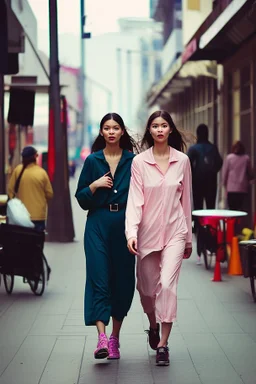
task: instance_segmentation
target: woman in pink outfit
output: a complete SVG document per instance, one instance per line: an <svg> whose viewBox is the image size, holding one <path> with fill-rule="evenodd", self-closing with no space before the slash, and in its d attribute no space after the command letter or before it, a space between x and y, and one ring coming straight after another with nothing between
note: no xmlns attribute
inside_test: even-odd
<svg viewBox="0 0 256 384"><path fill-rule="evenodd" d="M224 162L222 173L222 178L223 184L226 190L227 196L227 200L229 209L236 210L241 210L248 194L249 190L250 182L253 178L253 173L249 156L245 154L245 150L244 146L241 141L238 141L233 144L232 149L232 153L228 154Z"/></svg>
<svg viewBox="0 0 256 384"><path fill-rule="evenodd" d="M183 258L189 258L192 251L191 202L191 172L189 158L183 152L185 145L181 135L175 126L169 113L165 111L156 111L149 118L141 145L149 148L134 158L132 163L130 187L126 212L126 235L129 251L137 256L137 288L139 292L143 308L149 319L150 327L148 332L151 349L157 350L156 357L156 365L169 365L168 340L177 311L177 287L179 275ZM161 323L161 338L159 334L159 323Z"/></svg>

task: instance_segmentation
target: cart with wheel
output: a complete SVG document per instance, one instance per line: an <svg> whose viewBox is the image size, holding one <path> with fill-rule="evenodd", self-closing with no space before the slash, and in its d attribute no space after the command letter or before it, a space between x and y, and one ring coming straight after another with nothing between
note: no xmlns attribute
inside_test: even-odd
<svg viewBox="0 0 256 384"><path fill-rule="evenodd" d="M11 294L13 290L15 276L19 276L23 277L23 282L28 283L32 291L36 295L41 296L45 289L46 282L49 278L49 270L43 251L45 236L44 232L40 232L34 229L14 225L4 224L0 224L0 246L1 250L0 259L0 272L3 276L3 280L7 294Z"/></svg>
<svg viewBox="0 0 256 384"><path fill-rule="evenodd" d="M248 276L250 280L250 284L252 295L254 302L256 302L256 291L255 287L256 275L256 239L252 239L248 240L244 240L239 242L239 245L242 246L240 254L241 254L241 258L243 274L246 279Z"/></svg>

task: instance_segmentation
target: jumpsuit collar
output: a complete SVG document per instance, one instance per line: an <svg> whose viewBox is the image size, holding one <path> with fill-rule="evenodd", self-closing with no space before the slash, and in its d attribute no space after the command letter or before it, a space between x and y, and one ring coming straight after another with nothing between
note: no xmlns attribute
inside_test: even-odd
<svg viewBox="0 0 256 384"><path fill-rule="evenodd" d="M151 146L147 152L147 155L145 156L144 161L150 164L155 165L157 164L154 157L153 152L153 145L152 148ZM169 163L176 162L179 160L175 149L170 146L169 145L170 152L169 159Z"/></svg>
<svg viewBox="0 0 256 384"><path fill-rule="evenodd" d="M134 154L131 152L127 150L123 150L121 160L120 158L119 166L123 164L126 160L131 159L134 157ZM104 150L100 150L96 152L94 152L94 156L98 159L103 160L101 161L106 161L103 151Z"/></svg>

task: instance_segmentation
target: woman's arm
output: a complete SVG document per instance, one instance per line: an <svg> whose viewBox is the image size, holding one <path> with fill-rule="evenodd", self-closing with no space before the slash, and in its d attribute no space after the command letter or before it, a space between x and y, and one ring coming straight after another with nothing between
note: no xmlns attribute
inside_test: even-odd
<svg viewBox="0 0 256 384"><path fill-rule="evenodd" d="M98 188L111 188L113 184L112 179L106 174L97 180L93 180L92 163L90 156L85 160L84 165L79 178L77 189L75 196L79 204L82 209L87 210L97 207L99 203L97 195L94 194Z"/></svg>
<svg viewBox="0 0 256 384"><path fill-rule="evenodd" d="M131 238L137 238L138 227L141 221L142 215L142 208L144 204L143 181L142 176L135 157L132 163L131 170L131 175L129 191L126 211L125 232L127 240Z"/></svg>
<svg viewBox="0 0 256 384"><path fill-rule="evenodd" d="M187 225L188 231L185 248L192 248L192 221L191 200L191 168L189 158L187 158L184 165L184 166L183 189L181 198L181 202Z"/></svg>
<svg viewBox="0 0 256 384"><path fill-rule="evenodd" d="M223 164L222 173L222 183L225 188L227 187L228 176L229 170L228 162L228 158L226 157Z"/></svg>

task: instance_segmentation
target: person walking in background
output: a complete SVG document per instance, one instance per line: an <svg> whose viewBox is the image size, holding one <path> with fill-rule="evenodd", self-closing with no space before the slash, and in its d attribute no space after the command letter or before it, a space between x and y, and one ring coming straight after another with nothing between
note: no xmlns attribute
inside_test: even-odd
<svg viewBox="0 0 256 384"><path fill-rule="evenodd" d="M121 116L115 113L109 113L101 119L99 135L92 146L92 152L86 159L79 180L77 190L75 195L82 209L89 210L86 225L84 239L84 245L86 260L86 281L84 305L84 313L85 325L98 327L98 343L93 356L97 359L120 359L119 342L119 336L123 320L130 308L134 294L135 284L135 257L128 251L124 232L125 226L125 211L130 180L130 170L132 161L135 156L132 151L135 147L135 142L128 134ZM106 334L106 327L109 323L112 316L112 332L109 339Z"/></svg>
<svg viewBox="0 0 256 384"><path fill-rule="evenodd" d="M137 256L137 288L139 292L143 309L149 320L150 327L148 333L149 343L152 349L156 350L156 365L169 365L168 339L177 314L177 286L183 258L189 258L192 250L191 205L190 199L191 189L191 172L189 158L183 153L185 146L181 135L175 126L169 113L165 111L157 111L149 117L142 143L149 148L135 157L132 164L131 179L126 212L126 237L129 251ZM161 338L159 333L160 328L159 323L161 323Z"/></svg>
<svg viewBox="0 0 256 384"><path fill-rule="evenodd" d="M47 205L49 201L53 196L53 190L47 172L37 164L37 160L38 154L36 149L31 146L26 146L22 151L22 163L15 168L10 179L8 187L8 195L10 199L14 198L16 194L15 190L18 190L17 197L20 199L27 209L31 217L31 220L34 224L36 229L40 231L44 231L46 226L47 212Z"/></svg>
<svg viewBox="0 0 256 384"><path fill-rule="evenodd" d="M192 180L193 202L194 210L199 210L204 208L204 201L207 209L215 209L217 190L217 175L222 166L223 160L219 153L217 146L211 143L208 139L208 127L204 124L200 124L197 128L196 135L197 133L197 143L191 146L188 151L188 156L191 162L192 174ZM193 230L196 235L197 243L197 255L198 253L197 264L201 265L201 240L202 238L200 229L201 228L197 221L197 218L193 218L194 223Z"/></svg>
<svg viewBox="0 0 256 384"><path fill-rule="evenodd" d="M196 135L197 133L197 143L191 146L188 151L188 156L191 163L192 177L193 202L195 210L203 209L204 201L207 209L214 209L215 207L217 190L217 174L221 169L223 161L216 145L211 143L208 139L208 127L204 124L200 124L197 128Z"/></svg>
<svg viewBox="0 0 256 384"><path fill-rule="evenodd" d="M249 156L245 152L245 147L241 141L236 141L232 147L232 153L228 154L224 161L222 173L222 182L224 186L226 191L227 201L229 209L234 210L242 210L244 202L248 195L249 190L250 182L253 178L253 173Z"/></svg>

